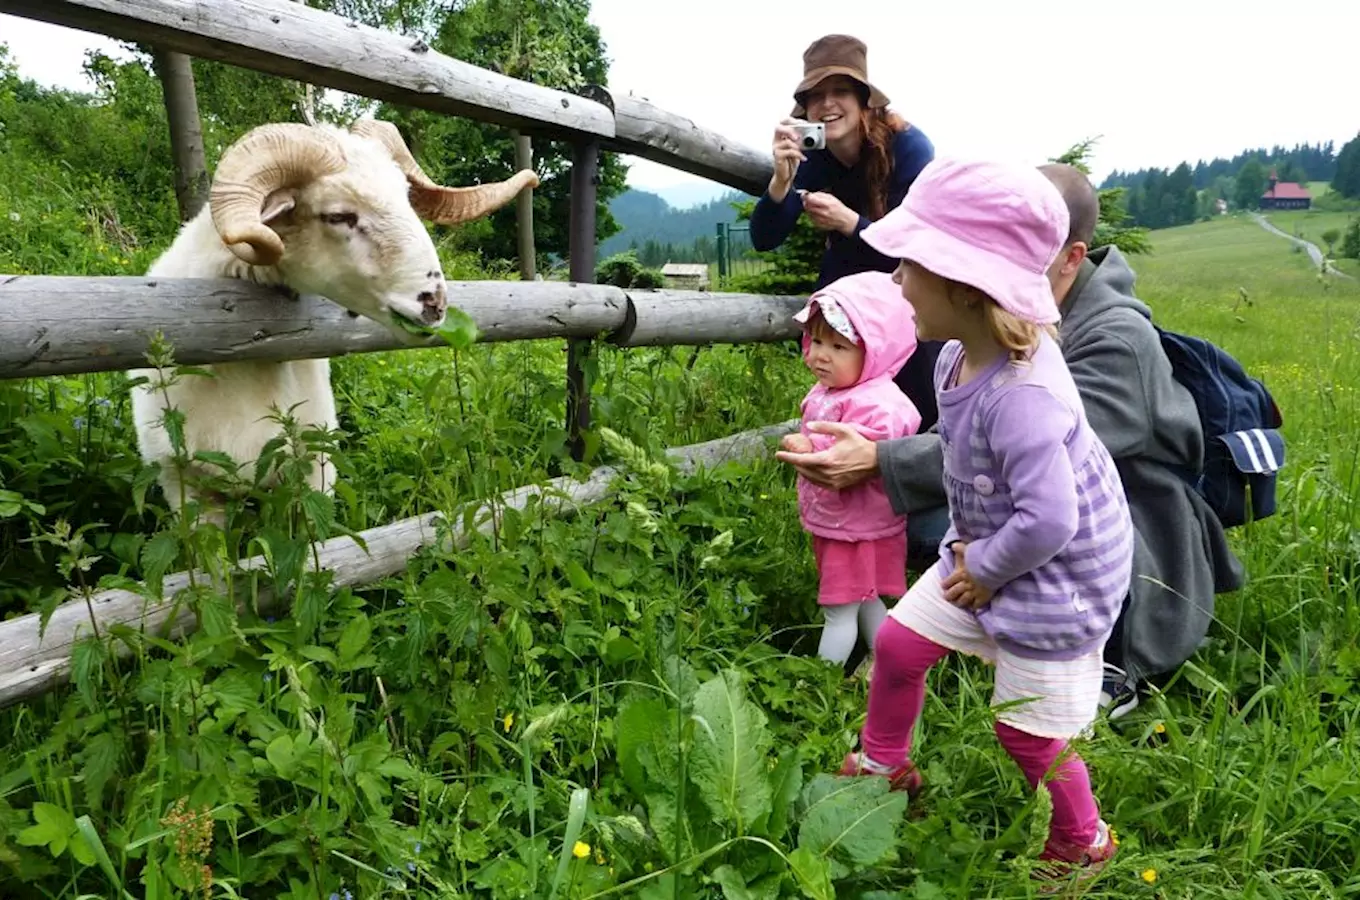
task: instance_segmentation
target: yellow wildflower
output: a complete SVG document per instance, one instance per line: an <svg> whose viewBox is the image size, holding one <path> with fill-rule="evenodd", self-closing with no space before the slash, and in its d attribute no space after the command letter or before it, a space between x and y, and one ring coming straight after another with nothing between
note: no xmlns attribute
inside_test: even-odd
<svg viewBox="0 0 1360 900"><path fill-rule="evenodd" d="M1156 868L1148 868L1142 872L1141 876L1144 881L1149 884L1154 884L1158 878L1158 874Z"/></svg>
<svg viewBox="0 0 1360 900"><path fill-rule="evenodd" d="M581 841L576 841L573 848L573 855L579 859L585 859L590 855L591 851L590 845Z"/></svg>
<svg viewBox="0 0 1360 900"><path fill-rule="evenodd" d="M1154 727L1155 733L1160 734L1165 734L1166 730L1164 723L1158 722Z"/></svg>
<svg viewBox="0 0 1360 900"><path fill-rule="evenodd" d="M515 719L513 712L508 712L503 719L503 728L508 732L513 727Z"/></svg>

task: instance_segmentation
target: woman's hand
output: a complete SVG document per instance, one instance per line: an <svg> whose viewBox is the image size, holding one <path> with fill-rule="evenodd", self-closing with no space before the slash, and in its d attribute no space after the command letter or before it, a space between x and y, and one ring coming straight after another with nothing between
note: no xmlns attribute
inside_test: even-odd
<svg viewBox="0 0 1360 900"><path fill-rule="evenodd" d="M777 202L782 202L792 187L799 164L807 159L799 146L798 136L791 126L796 120L786 117L775 130L772 145L774 164L774 172L768 189L771 199Z"/></svg>
<svg viewBox="0 0 1360 900"><path fill-rule="evenodd" d="M825 192L807 192L802 198L804 209L816 228L827 231L836 231L848 237L853 234L859 223L860 216L846 206L832 194Z"/></svg>
<svg viewBox="0 0 1360 900"><path fill-rule="evenodd" d="M945 599L954 605L966 611L977 611L988 605L993 597L993 592L976 581L966 567L966 542L956 540L951 546L955 560L955 569L942 583Z"/></svg>
<svg viewBox="0 0 1360 900"><path fill-rule="evenodd" d="M776 459L791 465L808 481L824 487L839 490L856 485L878 474L877 446L853 428L842 423L822 422L810 422L807 427L811 432L833 436L836 440L829 448L812 453L783 450L776 452Z"/></svg>

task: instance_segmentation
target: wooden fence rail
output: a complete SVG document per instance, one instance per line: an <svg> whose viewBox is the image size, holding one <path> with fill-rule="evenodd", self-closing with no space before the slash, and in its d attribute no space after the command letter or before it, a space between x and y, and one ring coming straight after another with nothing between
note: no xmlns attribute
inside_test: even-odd
<svg viewBox="0 0 1360 900"><path fill-rule="evenodd" d="M159 329L173 347L178 364L197 365L236 360L280 360L342 356L353 353L442 345L438 338L402 337L369 318L357 317L320 296L289 298L278 290L235 279L174 279L135 277L0 276L0 379L120 370L143 366L150 336ZM449 301L473 317L484 341L603 337L620 346L684 345L763 342L794 338L799 332L791 317L804 301L797 297L659 290L625 290L607 285L553 282L469 281L448 283Z"/></svg>
<svg viewBox="0 0 1360 900"><path fill-rule="evenodd" d="M69 679L73 646L93 633L92 616L102 634L116 625L175 639L198 627L191 609L174 602L174 595L190 585L189 572L165 576L161 599L149 599L140 593L119 589L98 591L89 599L68 600L57 608L43 631L36 613L0 622L0 708L47 691ZM451 542L443 550L464 548L472 536L463 530L464 509L452 515L429 513L361 532L367 552L349 537L334 538L319 545L315 558L316 569L333 571L333 583L338 587L368 584L402 570L411 556L438 543L441 519ZM537 499L549 515L568 515L609 497L618 468L600 467L582 482L564 476L540 485L519 487L488 502L474 503L475 530L487 535L497 528L503 509L524 510ZM796 420L666 451L682 473L736 459L751 459L769 452L772 440L797 428ZM279 601L265 591L254 599L261 612L281 611ZM260 572L266 565L262 556L239 561L236 568L243 573ZM116 653L129 654L127 643L114 640L112 645ZM208 580L203 573L195 573L200 584Z"/></svg>

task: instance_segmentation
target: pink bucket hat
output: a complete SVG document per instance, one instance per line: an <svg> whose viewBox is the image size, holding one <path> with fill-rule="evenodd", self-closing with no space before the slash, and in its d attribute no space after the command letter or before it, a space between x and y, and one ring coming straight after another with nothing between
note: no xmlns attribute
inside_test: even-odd
<svg viewBox="0 0 1360 900"><path fill-rule="evenodd" d="M1069 226L1069 213L1057 188L1036 168L1002 163L940 158L928 164L913 183L901 205L860 232L864 242L886 256L913 261L937 275L975 287L1019 319L1036 324L1052 324L1059 321L1058 307L1046 274L1064 245Z"/></svg>

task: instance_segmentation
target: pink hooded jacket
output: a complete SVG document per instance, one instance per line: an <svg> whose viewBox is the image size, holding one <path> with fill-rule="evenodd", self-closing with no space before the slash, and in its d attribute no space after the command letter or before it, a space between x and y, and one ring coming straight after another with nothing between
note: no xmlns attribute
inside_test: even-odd
<svg viewBox="0 0 1360 900"><path fill-rule="evenodd" d="M866 438L876 441L916 434L922 420L916 407L892 380L917 347L914 311L888 273L872 271L843 277L813 294L797 318L803 319L823 296L832 298L852 324L866 353L860 380L847 388L832 389L816 383L801 403L802 433L812 441L815 452L834 444L835 436L810 433L805 424L814 421L841 422L854 426ZM893 512L880 477L840 491L812 484L799 476L798 484L800 514L804 528L816 536L852 542L874 540L905 532L906 518ZM805 360L810 347L810 338L805 330L802 343Z"/></svg>

